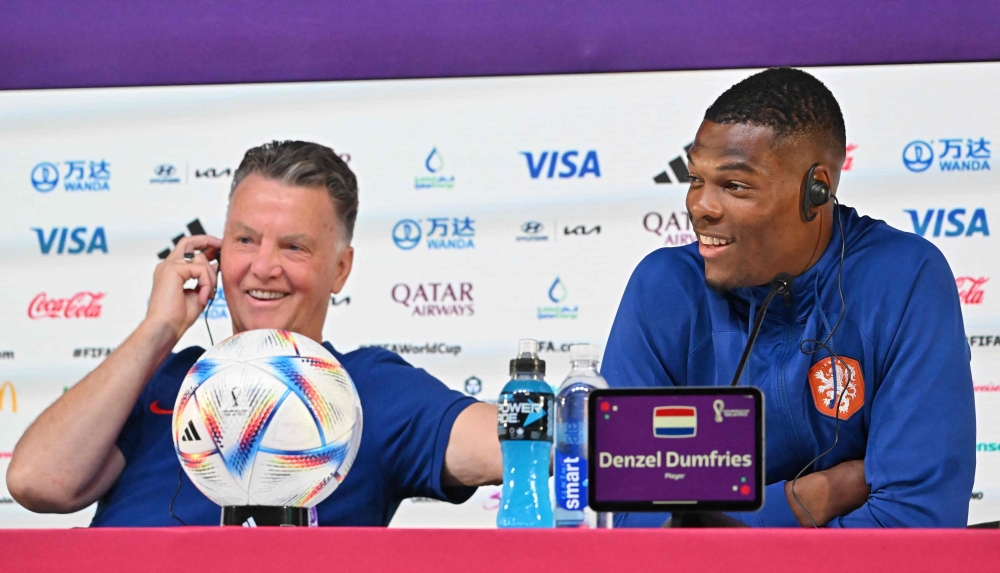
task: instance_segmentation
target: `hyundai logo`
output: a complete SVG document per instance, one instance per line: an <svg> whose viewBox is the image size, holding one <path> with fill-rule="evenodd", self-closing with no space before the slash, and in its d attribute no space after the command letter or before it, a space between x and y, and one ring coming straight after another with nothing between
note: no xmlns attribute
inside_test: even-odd
<svg viewBox="0 0 1000 573"><path fill-rule="evenodd" d="M157 166L154 170L155 175L162 178L170 177L175 173L176 169L173 165L167 164L162 164Z"/></svg>
<svg viewBox="0 0 1000 573"><path fill-rule="evenodd" d="M540 232L544 229L544 225L542 223L535 221L529 221L524 223L521 227L521 231L526 234L536 234Z"/></svg>

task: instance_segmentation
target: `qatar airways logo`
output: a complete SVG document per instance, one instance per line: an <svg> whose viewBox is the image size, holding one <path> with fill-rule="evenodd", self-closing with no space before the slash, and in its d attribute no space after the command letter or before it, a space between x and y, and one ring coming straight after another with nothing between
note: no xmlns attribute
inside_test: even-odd
<svg viewBox="0 0 1000 573"><path fill-rule="evenodd" d="M989 279L989 277L976 277L965 276L956 278L956 285L959 292L959 296L962 304L970 305L983 303L984 293L983 286Z"/></svg>
<svg viewBox="0 0 1000 573"><path fill-rule="evenodd" d="M675 211L662 213L653 210L643 217L643 226L646 231L664 239L664 246L680 246L692 243L698 240L694 231L690 213L683 211Z"/></svg>
<svg viewBox="0 0 1000 573"><path fill-rule="evenodd" d="M468 282L450 283L434 282L411 285L406 283L398 283L392 287L391 294L392 300L410 310L412 316L428 317L433 316L474 316L473 284Z"/></svg>
<svg viewBox="0 0 1000 573"><path fill-rule="evenodd" d="M49 318L57 319L62 318L70 319L81 318L99 318L102 309L101 302L105 294L86 291L81 291L70 297L66 298L49 298L46 292L40 293L34 297L29 305L27 313L29 318L35 320Z"/></svg>

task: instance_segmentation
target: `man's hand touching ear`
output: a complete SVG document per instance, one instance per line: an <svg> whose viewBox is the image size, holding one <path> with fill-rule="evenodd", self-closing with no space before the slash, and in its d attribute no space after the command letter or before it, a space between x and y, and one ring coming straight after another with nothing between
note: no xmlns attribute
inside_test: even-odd
<svg viewBox="0 0 1000 573"><path fill-rule="evenodd" d="M146 316L145 322L168 327L178 340L197 319L206 306L217 286L218 263L210 260L221 248L221 240L208 234L182 238L168 257L157 265L153 278L153 287ZM194 289L184 289L183 285L190 279L196 279L198 284Z"/></svg>

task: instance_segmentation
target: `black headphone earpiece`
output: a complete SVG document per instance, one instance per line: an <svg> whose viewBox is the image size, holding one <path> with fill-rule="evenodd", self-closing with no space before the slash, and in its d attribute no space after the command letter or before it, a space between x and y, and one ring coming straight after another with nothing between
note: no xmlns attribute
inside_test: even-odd
<svg viewBox="0 0 1000 573"><path fill-rule="evenodd" d="M817 163L810 168L805 179L802 197L801 209L802 215L807 223L815 219L816 215L815 213L810 214L809 209L826 204L830 200L831 194L830 188L826 184L815 179L814 173L819 164Z"/></svg>

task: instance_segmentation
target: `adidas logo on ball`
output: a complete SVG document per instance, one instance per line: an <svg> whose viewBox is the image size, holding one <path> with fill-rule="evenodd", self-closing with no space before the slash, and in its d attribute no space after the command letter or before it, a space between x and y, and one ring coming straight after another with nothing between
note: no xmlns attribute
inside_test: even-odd
<svg viewBox="0 0 1000 573"><path fill-rule="evenodd" d="M192 421L188 421L188 426L185 430L181 441L197 441L202 440L196 429Z"/></svg>

